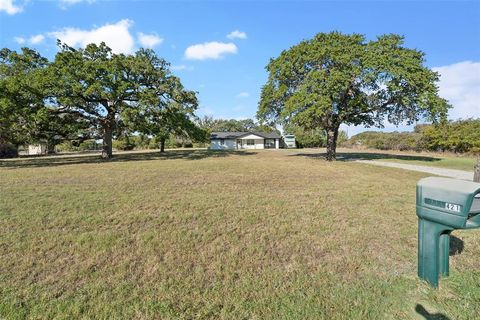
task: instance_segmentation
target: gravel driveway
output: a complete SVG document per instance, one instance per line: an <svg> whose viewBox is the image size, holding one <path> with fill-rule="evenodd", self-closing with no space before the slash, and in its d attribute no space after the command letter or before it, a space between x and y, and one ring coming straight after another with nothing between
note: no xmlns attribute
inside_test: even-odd
<svg viewBox="0 0 480 320"><path fill-rule="evenodd" d="M397 168L428 173L435 175L454 178L464 180L473 181L473 171L467 171L451 169L442 168L417 165L399 163L382 161L372 160L355 160L355 162L363 163L367 164L380 166Z"/></svg>

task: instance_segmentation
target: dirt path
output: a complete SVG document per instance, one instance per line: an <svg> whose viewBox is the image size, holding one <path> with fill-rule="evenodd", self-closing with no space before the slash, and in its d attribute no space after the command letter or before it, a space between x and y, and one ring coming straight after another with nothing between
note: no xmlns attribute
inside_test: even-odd
<svg viewBox="0 0 480 320"><path fill-rule="evenodd" d="M473 181L473 172L451 169L442 168L425 166L421 165L416 165L399 163L382 161L372 160L355 160L355 162L363 163L373 165L389 167L398 168L407 170L418 171L428 173L435 175L449 177L459 179Z"/></svg>

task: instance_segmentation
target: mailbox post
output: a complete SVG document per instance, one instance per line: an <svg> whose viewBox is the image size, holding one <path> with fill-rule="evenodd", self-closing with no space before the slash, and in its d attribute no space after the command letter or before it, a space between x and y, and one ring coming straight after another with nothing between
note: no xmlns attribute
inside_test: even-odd
<svg viewBox="0 0 480 320"><path fill-rule="evenodd" d="M434 287L438 287L439 276L449 276L449 261L450 233L454 230L480 228L480 183L447 178L429 177L419 181L417 185L416 213L419 219L418 230L418 276Z"/></svg>

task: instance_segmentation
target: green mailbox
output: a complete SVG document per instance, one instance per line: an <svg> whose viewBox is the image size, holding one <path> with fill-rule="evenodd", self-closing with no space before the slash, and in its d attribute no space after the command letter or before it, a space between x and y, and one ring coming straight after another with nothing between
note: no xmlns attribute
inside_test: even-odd
<svg viewBox="0 0 480 320"><path fill-rule="evenodd" d="M449 276L449 259L450 233L454 230L480 228L480 183L439 177L429 177L419 181L417 185L416 212L419 219L418 236L418 276L434 287L438 287L439 276Z"/></svg>

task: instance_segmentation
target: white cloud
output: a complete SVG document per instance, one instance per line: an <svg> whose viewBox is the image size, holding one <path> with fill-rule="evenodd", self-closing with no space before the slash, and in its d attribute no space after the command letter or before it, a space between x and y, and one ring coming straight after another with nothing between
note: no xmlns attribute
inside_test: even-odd
<svg viewBox="0 0 480 320"><path fill-rule="evenodd" d="M66 9L68 5L74 5L83 2L85 2L89 4L93 3L97 0L60 0L60 6L62 9Z"/></svg>
<svg viewBox="0 0 480 320"><path fill-rule="evenodd" d="M142 47L149 48L153 48L157 45L161 44L162 43L164 39L160 38L158 35L154 34L147 34L140 32L137 33L138 40Z"/></svg>
<svg viewBox="0 0 480 320"><path fill-rule="evenodd" d="M194 68L193 66L181 65L174 65L169 68L173 71L190 71L194 70Z"/></svg>
<svg viewBox="0 0 480 320"><path fill-rule="evenodd" d="M7 14L12 15L13 15L22 11L23 9L23 7L19 6L14 4L15 1L13 0L0 0L0 11L5 11Z"/></svg>
<svg viewBox="0 0 480 320"><path fill-rule="evenodd" d="M24 44L26 41L26 39L22 37L14 37L14 41L18 43L19 44Z"/></svg>
<svg viewBox="0 0 480 320"><path fill-rule="evenodd" d="M244 32L237 30L230 32L227 36L227 38L232 39L245 39L247 38L247 34Z"/></svg>
<svg viewBox="0 0 480 320"><path fill-rule="evenodd" d="M44 41L45 37L44 35L40 34L32 36L30 38L26 39L27 38L16 36L18 37L14 37L14 41L18 43L19 44L23 44L27 43L35 45L36 44L38 44Z"/></svg>
<svg viewBox="0 0 480 320"><path fill-rule="evenodd" d="M29 39L29 43L33 44L37 44L41 43L45 39L44 35L40 34L32 36Z"/></svg>
<svg viewBox="0 0 480 320"><path fill-rule="evenodd" d="M91 43L99 44L103 41L116 53L127 53L125 54L133 53L134 49L134 38L130 33L129 28L133 25L133 21L127 19L123 19L116 23L112 24L106 24L103 26L89 30L85 30L74 28L68 28L58 31L49 33L49 36L59 39L68 45L74 47L84 47Z"/></svg>
<svg viewBox="0 0 480 320"><path fill-rule="evenodd" d="M246 98L250 96L248 92L241 92L237 94L236 97L239 98Z"/></svg>
<svg viewBox="0 0 480 320"><path fill-rule="evenodd" d="M440 73L439 92L440 96L448 100L453 107L449 112L449 118L453 119L464 118L468 118L472 117L476 118L480 118L480 62L464 61L454 64L433 68L433 70Z"/></svg>
<svg viewBox="0 0 480 320"><path fill-rule="evenodd" d="M60 0L61 3L64 4L70 5L82 2L84 0Z"/></svg>
<svg viewBox="0 0 480 320"><path fill-rule="evenodd" d="M222 58L226 54L233 54L237 53L238 49L236 45L232 43L214 42L205 42L207 43L193 45L187 48L185 52L185 58L195 60L216 59Z"/></svg>

